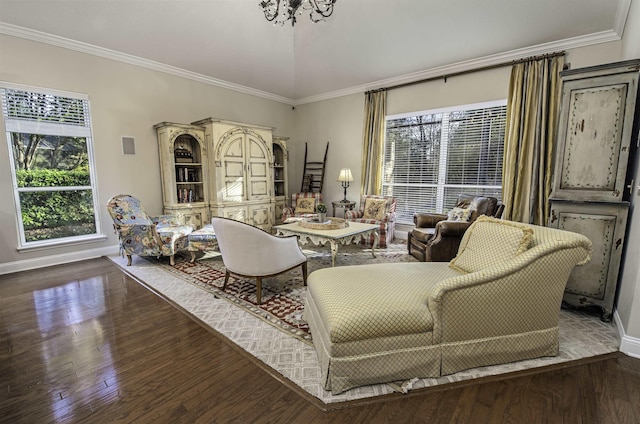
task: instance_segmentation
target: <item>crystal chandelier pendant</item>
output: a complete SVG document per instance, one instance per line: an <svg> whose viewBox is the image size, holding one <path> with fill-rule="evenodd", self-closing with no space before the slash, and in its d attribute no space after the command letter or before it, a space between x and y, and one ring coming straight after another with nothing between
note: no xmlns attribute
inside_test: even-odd
<svg viewBox="0 0 640 424"><path fill-rule="evenodd" d="M305 11L309 11L309 17L312 22L319 22L332 15L334 5L337 0L262 0L259 4L267 20L275 24L284 25L287 21L291 21L291 25L294 26L296 22L296 15L300 15Z"/></svg>

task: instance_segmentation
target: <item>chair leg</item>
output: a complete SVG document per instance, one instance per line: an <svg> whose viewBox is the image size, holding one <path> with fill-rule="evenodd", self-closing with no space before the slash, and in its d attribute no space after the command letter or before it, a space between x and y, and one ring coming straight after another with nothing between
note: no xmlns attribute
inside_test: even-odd
<svg viewBox="0 0 640 424"><path fill-rule="evenodd" d="M304 286L307 286L307 263L306 261L303 263L302 264L303 282Z"/></svg>
<svg viewBox="0 0 640 424"><path fill-rule="evenodd" d="M225 279L223 285L222 290L225 290L226 287L229 279L230 275L229 271L226 271L225 275Z"/></svg>
<svg viewBox="0 0 640 424"><path fill-rule="evenodd" d="M256 277L256 281L257 293L256 291L257 304L259 305L261 304L261 300L262 282L262 278L260 277Z"/></svg>

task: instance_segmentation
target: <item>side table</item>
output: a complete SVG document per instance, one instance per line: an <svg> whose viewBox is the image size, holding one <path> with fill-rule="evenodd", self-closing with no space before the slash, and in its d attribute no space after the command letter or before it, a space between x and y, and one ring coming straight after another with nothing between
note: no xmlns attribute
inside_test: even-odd
<svg viewBox="0 0 640 424"><path fill-rule="evenodd" d="M343 208L343 218L346 211L347 209L352 210L355 206L355 202L353 201L346 201L348 202L342 201L334 201L333 203L332 201L333 212L333 216L336 217L336 208Z"/></svg>

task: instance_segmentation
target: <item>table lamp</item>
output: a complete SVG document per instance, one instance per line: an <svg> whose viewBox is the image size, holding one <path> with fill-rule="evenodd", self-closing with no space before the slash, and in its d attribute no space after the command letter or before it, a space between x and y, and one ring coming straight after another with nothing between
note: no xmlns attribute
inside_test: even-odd
<svg viewBox="0 0 640 424"><path fill-rule="evenodd" d="M337 180L339 182L341 182L342 186L344 189L344 198L341 202L345 203L349 203L349 201L346 197L347 189L349 186L351 181L353 181L353 177L351 172L350 169L344 168L345 169L341 169L339 176Z"/></svg>

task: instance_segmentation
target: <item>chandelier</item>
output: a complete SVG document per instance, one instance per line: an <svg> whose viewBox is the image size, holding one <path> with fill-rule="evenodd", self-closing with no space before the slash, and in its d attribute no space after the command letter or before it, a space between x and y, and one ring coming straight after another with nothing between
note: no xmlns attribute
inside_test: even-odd
<svg viewBox="0 0 640 424"><path fill-rule="evenodd" d="M259 4L264 13L267 20L276 24L284 25L287 21L291 20L291 25L294 26L296 22L296 15L301 15L305 10L310 11L309 14L311 21L316 22L322 21L333 13L333 7L337 0L262 0Z"/></svg>

